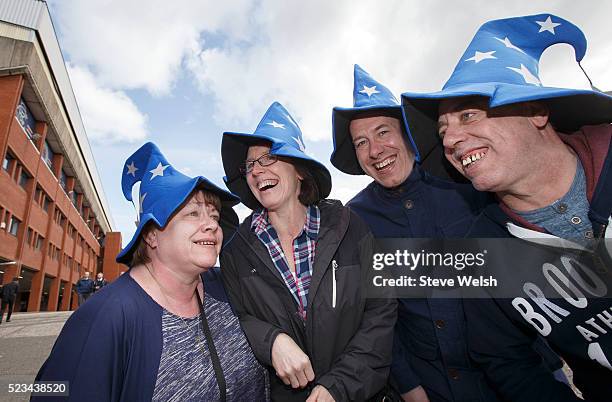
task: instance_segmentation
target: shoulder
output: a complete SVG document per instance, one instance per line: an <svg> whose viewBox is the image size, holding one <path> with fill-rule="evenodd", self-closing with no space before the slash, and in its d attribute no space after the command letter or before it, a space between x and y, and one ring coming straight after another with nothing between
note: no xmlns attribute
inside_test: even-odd
<svg viewBox="0 0 612 402"><path fill-rule="evenodd" d="M352 199L347 202L346 206L350 208L357 208L365 206L370 203L372 199L374 199L376 195L374 186L377 184L373 181L363 189L356 194Z"/></svg>
<svg viewBox="0 0 612 402"><path fill-rule="evenodd" d="M231 240L230 239L226 245L222 248L221 255L234 252L237 249L241 249L244 245L244 238L248 238L252 232L251 231L251 225L253 214L252 214L245 218L239 226Z"/></svg>
<svg viewBox="0 0 612 402"><path fill-rule="evenodd" d="M358 241L366 235L370 233L370 229L362 218L354 211L350 208L342 205L341 201L330 199L320 200L318 204L321 211L321 227L328 229L335 230L340 233L343 240Z"/></svg>
<svg viewBox="0 0 612 402"><path fill-rule="evenodd" d="M475 212L480 212L487 205L495 201L492 193L483 192L476 190L471 183L459 183L433 176L425 172L423 178L423 183L429 194L430 199L435 202L440 207L454 211L458 209L467 210Z"/></svg>
<svg viewBox="0 0 612 402"><path fill-rule="evenodd" d="M213 267L208 270L201 275L205 288L206 295L210 296L219 301L225 303L229 303L223 282L221 271L219 267Z"/></svg>
<svg viewBox="0 0 612 402"><path fill-rule="evenodd" d="M77 320L82 323L90 320L98 322L104 322L107 324L120 325L124 323L130 323L148 316L150 314L157 314L161 312L160 308L129 275L129 271L119 277L112 283L104 287L93 295L80 307L73 314L69 320Z"/></svg>
<svg viewBox="0 0 612 402"><path fill-rule="evenodd" d="M506 229L506 223L510 221L509 217L505 214L497 204L490 204L476 217L466 237L486 237L497 238L512 237Z"/></svg>

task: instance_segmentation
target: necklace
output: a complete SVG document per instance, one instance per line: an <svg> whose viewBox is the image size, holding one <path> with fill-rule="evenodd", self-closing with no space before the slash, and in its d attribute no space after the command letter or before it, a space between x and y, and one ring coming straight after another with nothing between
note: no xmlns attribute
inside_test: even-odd
<svg viewBox="0 0 612 402"><path fill-rule="evenodd" d="M155 282L160 291L164 297L168 306L170 306L170 301L163 288L151 270L148 264L144 264L149 274ZM196 342L196 346L202 351L203 355L206 355L205 350L203 346L203 341L199 327L196 330L195 338ZM166 308L165 309L166 311L179 318L181 324L184 329L187 333L191 332L189 324L181 315L173 313ZM200 299L198 291L197 286L193 294L197 296L198 304L200 304ZM199 315L196 317L200 317L203 312L202 308L199 308Z"/></svg>
<svg viewBox="0 0 612 402"><path fill-rule="evenodd" d="M200 295L196 286L194 293L196 297L200 313L199 317L202 331L209 347L210 357L220 393L220 401L225 402L227 398L227 385L216 348L213 341L212 335L204 309L204 302L200 297ZM168 296L164 292L163 288L157 279L153 274L148 264L144 264L147 270L164 296L168 305L170 305ZM206 357L206 351L204 348L199 329L196 334L196 341L197 347L202 351L202 357ZM179 317L187 331L189 327L185 320L181 316L177 315Z"/></svg>

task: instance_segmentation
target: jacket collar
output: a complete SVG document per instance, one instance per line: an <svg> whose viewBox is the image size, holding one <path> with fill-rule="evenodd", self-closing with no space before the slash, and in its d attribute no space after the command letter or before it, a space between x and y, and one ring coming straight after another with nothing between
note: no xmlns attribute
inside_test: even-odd
<svg viewBox="0 0 612 402"><path fill-rule="evenodd" d="M337 249L348 228L349 222L349 214L348 209L343 207L339 201L325 199L318 202L318 206L320 214L320 225L317 240L317 246L308 299L309 304L316 291L325 272L330 264ZM253 214L251 214L240 226L237 232L238 236L243 239L245 244L249 247L258 258L285 286L285 282L278 271L274 266L266 248L251 229Z"/></svg>
<svg viewBox="0 0 612 402"><path fill-rule="evenodd" d="M572 134L567 134L559 133L561 140L575 151L584 169L586 178L587 190L587 198L591 204L595 195L595 191L602 174L611 174L603 169L606 164L606 157L612 158L609 154L609 150L612 138L612 125L608 124L593 126L584 126L578 131ZM515 223L523 227L540 232L545 233L546 231L542 227L532 224L517 214L499 199L499 206L508 218ZM609 211L604 220L604 224L608 221Z"/></svg>
<svg viewBox="0 0 612 402"><path fill-rule="evenodd" d="M404 182L398 186L393 188L387 188L374 181L373 184L374 191L381 197L389 199L396 199L408 196L414 197L417 194L421 192L422 182L425 174L421 167L416 162L410 174Z"/></svg>

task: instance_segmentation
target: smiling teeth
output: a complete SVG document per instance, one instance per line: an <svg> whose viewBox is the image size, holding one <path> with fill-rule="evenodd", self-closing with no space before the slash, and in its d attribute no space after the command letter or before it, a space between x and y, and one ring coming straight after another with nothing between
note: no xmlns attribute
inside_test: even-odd
<svg viewBox="0 0 612 402"><path fill-rule="evenodd" d="M273 186L277 184L278 183L274 180L265 180L259 183L258 184L258 190L260 190L265 187L268 186Z"/></svg>
<svg viewBox="0 0 612 402"><path fill-rule="evenodd" d="M486 153L482 152L477 152L479 153L476 153L463 159L462 160L462 165L465 167L480 159L485 156Z"/></svg>
<svg viewBox="0 0 612 402"><path fill-rule="evenodd" d="M389 158L379 163L375 164L374 163L374 167L379 170L389 165L395 161L395 158Z"/></svg>
<svg viewBox="0 0 612 402"><path fill-rule="evenodd" d="M205 245L214 246L215 244L215 242L211 241L199 241L197 242L196 243L196 244L204 246Z"/></svg>

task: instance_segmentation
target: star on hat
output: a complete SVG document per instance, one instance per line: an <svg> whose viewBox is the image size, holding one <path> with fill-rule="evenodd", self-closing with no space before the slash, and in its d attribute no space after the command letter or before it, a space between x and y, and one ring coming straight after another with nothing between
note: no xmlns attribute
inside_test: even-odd
<svg viewBox="0 0 612 402"><path fill-rule="evenodd" d="M165 169L169 167L169 165L162 165L161 161L154 169L150 170L150 173L152 173L152 177L149 179L152 180L156 177L161 176L162 176L163 178Z"/></svg>
<svg viewBox="0 0 612 402"><path fill-rule="evenodd" d="M538 33L543 33L541 32L547 31L553 34L554 36L555 32L554 28L561 25L561 23L556 23L552 22L551 16L548 16L546 20L544 21L536 21L536 23L540 25L540 29L539 29Z"/></svg>
<svg viewBox="0 0 612 402"><path fill-rule="evenodd" d="M525 52L521 49L513 44L512 43L509 39L510 38L506 37L503 39L495 37L493 38L501 42L508 48L513 49L522 53L525 54Z"/></svg>
<svg viewBox="0 0 612 402"><path fill-rule="evenodd" d="M497 51L491 51L485 52L475 51L475 52L474 56L467 59L464 61L473 61L476 63L478 63L483 60L488 59L494 59L498 58L492 55Z"/></svg>
<svg viewBox="0 0 612 402"><path fill-rule="evenodd" d="M270 122L266 123L266 124L271 126L275 128L285 129L285 125L277 122L273 120L274 121Z"/></svg>
<svg viewBox="0 0 612 402"><path fill-rule="evenodd" d="M126 166L128 170L126 173L126 174L132 175L134 178L138 169L135 165L133 161L128 165L126 165Z"/></svg>
<svg viewBox="0 0 612 402"><path fill-rule="evenodd" d="M380 91L376 90L376 85L369 87L365 85L363 85L363 89L359 91L359 93L363 93L367 95L369 97L371 97L373 94L380 93Z"/></svg>
<svg viewBox="0 0 612 402"><path fill-rule="evenodd" d="M549 47L558 43L567 43L575 49L575 59L579 64L585 55L587 44L584 34L577 26L562 18L549 14L539 14L488 21L479 28L441 91L430 93L403 93L402 98L405 113L426 114L419 127L429 124L430 119L433 127L437 122L437 112L440 101L449 98L469 96L479 96L488 98L490 108L527 101L546 101L550 111L550 120L557 131L569 133L578 129L582 126L612 122L612 97L598 90L591 84L591 90L550 87L543 85L539 77L539 61L544 51ZM494 52L495 59L489 59L484 62L476 62L485 49ZM473 57L474 63L465 61Z"/></svg>

